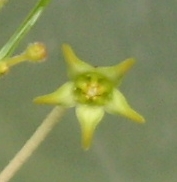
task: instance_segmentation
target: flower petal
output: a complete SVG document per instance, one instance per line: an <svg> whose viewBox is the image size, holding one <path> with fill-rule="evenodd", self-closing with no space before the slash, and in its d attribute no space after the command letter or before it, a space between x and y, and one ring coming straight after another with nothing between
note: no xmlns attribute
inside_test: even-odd
<svg viewBox="0 0 177 182"><path fill-rule="evenodd" d="M73 82L68 82L66 83L59 88L59 89L54 92L53 93L42 96L40 96L34 99L34 102L40 104L52 104L56 105L54 104L60 105L66 107L73 107L75 105L73 93Z"/></svg>
<svg viewBox="0 0 177 182"><path fill-rule="evenodd" d="M130 58L114 66L106 67L98 67L97 70L98 72L103 74L104 75L112 81L113 81L113 83L119 84L121 80L121 79L134 64L135 62L136 61L132 58Z"/></svg>
<svg viewBox="0 0 177 182"><path fill-rule="evenodd" d="M66 61L68 63L69 69L68 71L69 75L71 78L72 79L78 75L92 70L95 69L94 67L90 65L85 62L80 60L75 54L71 47L67 44L63 44L62 46L62 50Z"/></svg>
<svg viewBox="0 0 177 182"><path fill-rule="evenodd" d="M130 107L127 102L125 98L121 92L116 89L114 89L113 94L112 100L109 102L108 103L105 107L106 111L110 112L108 113L118 114L118 113L128 118L140 123L144 123L145 121L145 119L139 114Z"/></svg>
<svg viewBox="0 0 177 182"><path fill-rule="evenodd" d="M94 131L96 127L101 120L104 115L104 109L101 107L91 106L85 105L81 105L77 107L76 108L76 114L81 126L82 134L82 145L85 150L89 149L92 139Z"/></svg>

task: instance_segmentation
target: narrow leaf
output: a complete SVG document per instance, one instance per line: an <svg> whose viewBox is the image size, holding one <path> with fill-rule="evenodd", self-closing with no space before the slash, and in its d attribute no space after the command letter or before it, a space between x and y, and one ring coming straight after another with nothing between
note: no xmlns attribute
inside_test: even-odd
<svg viewBox="0 0 177 182"><path fill-rule="evenodd" d="M17 30L12 36L9 40L3 47L0 51L0 60L11 55L17 46L20 41L29 31L36 22L44 10L48 5L51 0L40 0L29 14L25 20Z"/></svg>

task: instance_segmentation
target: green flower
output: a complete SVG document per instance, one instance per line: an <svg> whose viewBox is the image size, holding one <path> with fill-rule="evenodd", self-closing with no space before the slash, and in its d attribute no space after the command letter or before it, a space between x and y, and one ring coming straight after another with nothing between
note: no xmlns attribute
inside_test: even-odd
<svg viewBox="0 0 177 182"><path fill-rule="evenodd" d="M76 115L78 119L81 126L82 136L82 145L84 149L88 149L91 143L94 131L96 127L103 117L105 112L105 111L112 114L120 114L130 119L140 123L144 123L145 122L144 118L130 107L123 95L116 87L120 85L122 78L135 62L132 58L126 60L117 65L108 67L95 67L80 60L75 54L69 45L65 44L62 47L64 55L68 68L68 74L70 81L67 82L54 92L50 94L38 97L34 99L34 103L45 104L54 104L62 106L67 108L76 106Z"/></svg>

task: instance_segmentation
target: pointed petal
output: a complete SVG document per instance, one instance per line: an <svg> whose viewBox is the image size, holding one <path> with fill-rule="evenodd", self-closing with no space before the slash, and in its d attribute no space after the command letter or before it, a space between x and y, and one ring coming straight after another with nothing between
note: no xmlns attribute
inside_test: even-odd
<svg viewBox="0 0 177 182"><path fill-rule="evenodd" d="M81 126L82 134L82 145L85 150L89 149L92 139L94 131L96 127L101 120L104 115L104 111L102 107L97 107L85 105L81 105L77 107L76 108L76 114Z"/></svg>
<svg viewBox="0 0 177 182"><path fill-rule="evenodd" d="M122 62L117 65L108 67L101 67L99 68L98 66L97 71L100 73L104 74L104 75L115 83L118 84L120 83L121 79L133 65L134 65L135 61L133 58L129 58Z"/></svg>
<svg viewBox="0 0 177 182"><path fill-rule="evenodd" d="M72 107L76 104L74 103L73 88L73 82L68 82L66 83L59 88L59 89L54 92L53 93L42 96L40 96L34 99L34 102L38 104L49 104L56 105L54 104L60 105L66 107Z"/></svg>
<svg viewBox="0 0 177 182"><path fill-rule="evenodd" d="M90 71L94 69L94 67L90 65L85 62L81 61L75 54L71 47L67 44L63 44L62 46L62 50L66 61L68 64L69 68L68 72L69 70L69 76L72 78L78 75L78 74L82 74L82 73Z"/></svg>
<svg viewBox="0 0 177 182"><path fill-rule="evenodd" d="M118 113L130 119L140 123L144 123L145 121L145 119L139 114L130 107L127 102L125 98L121 92L115 89L113 92L113 97L111 101L105 106L106 111L107 111L114 114L118 114Z"/></svg>

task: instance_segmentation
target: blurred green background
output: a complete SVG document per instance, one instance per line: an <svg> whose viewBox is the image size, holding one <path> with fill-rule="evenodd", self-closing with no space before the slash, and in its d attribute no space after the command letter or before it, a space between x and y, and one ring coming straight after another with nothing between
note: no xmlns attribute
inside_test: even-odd
<svg viewBox="0 0 177 182"><path fill-rule="evenodd" d="M113 65L129 57L137 58L137 63L127 75L120 89L127 98L132 107L141 113L147 120L146 124L140 125L120 116L106 115L97 129L91 149L86 152L81 149L80 142L80 128L73 109L69 110L45 141L11 181L16 182L176 182L177 176L177 113L176 108L177 104L176 97L177 84L176 80L177 72L176 49L177 45L177 0L133 0L87 0L83 1L77 0L53 0L35 26L21 43L15 53L19 53L30 43L36 41L43 41L49 49L48 58L45 63L35 64L24 63L12 69L8 75L0 80L0 169L2 169L32 134L52 108L51 106L40 106L32 103L33 97L52 92L67 80L66 67L61 50L62 43L66 42L70 44L80 58L92 64L100 66ZM0 12L0 46L2 47L37 1L10 0L9 4Z"/></svg>

